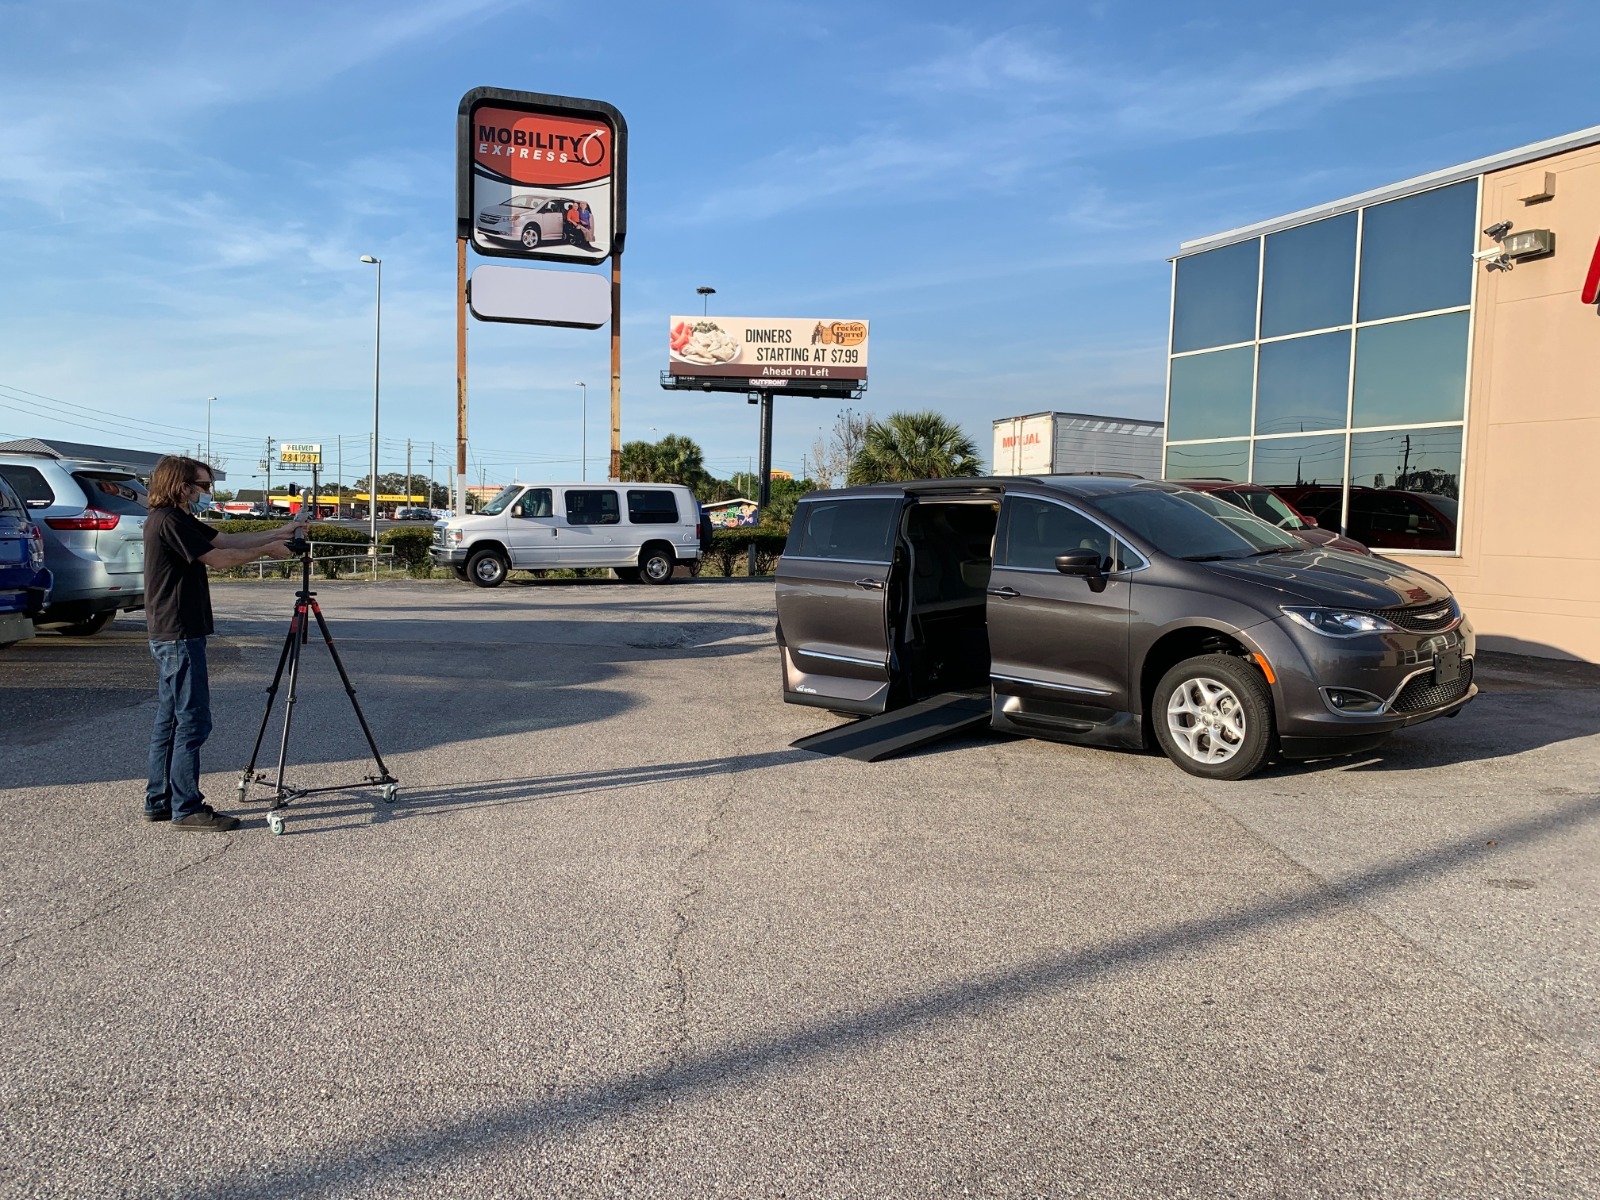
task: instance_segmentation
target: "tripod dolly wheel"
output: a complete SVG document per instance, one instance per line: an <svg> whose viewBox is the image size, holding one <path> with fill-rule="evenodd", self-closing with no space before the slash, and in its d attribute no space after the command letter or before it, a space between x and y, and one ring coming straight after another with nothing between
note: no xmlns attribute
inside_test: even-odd
<svg viewBox="0 0 1600 1200"><path fill-rule="evenodd" d="M277 812L272 812L267 815L267 822L271 833L275 836L282 836L285 830L285 822L283 817Z"/></svg>
<svg viewBox="0 0 1600 1200"><path fill-rule="evenodd" d="M399 795L399 789L397 784L391 783L383 786L381 793L382 800L386 803L391 804L395 803Z"/></svg>

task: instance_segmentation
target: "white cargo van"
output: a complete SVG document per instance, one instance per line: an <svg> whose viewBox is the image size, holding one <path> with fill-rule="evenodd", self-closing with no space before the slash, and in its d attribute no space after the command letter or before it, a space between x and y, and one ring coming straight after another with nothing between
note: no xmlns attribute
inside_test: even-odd
<svg viewBox="0 0 1600 1200"><path fill-rule="evenodd" d="M667 583L676 565L698 562L710 529L691 490L685 485L644 483L546 483L509 484L475 515L448 518L435 525L431 555L434 565L451 567L458 577L484 587L498 587L511 569L612 568L623 580Z"/></svg>

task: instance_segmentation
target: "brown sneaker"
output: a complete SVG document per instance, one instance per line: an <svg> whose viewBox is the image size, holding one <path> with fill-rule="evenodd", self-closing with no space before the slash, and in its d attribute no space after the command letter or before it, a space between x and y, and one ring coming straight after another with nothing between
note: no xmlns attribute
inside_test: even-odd
<svg viewBox="0 0 1600 1200"><path fill-rule="evenodd" d="M208 832L228 832L238 828L241 822L236 818L207 809L193 813L171 822L173 828L178 830Z"/></svg>

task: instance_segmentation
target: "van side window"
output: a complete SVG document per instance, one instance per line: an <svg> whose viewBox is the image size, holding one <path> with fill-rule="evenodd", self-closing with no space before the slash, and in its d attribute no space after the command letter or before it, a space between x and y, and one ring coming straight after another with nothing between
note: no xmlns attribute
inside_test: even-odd
<svg viewBox="0 0 1600 1200"><path fill-rule="evenodd" d="M629 521L635 524L674 524L680 521L676 497L672 492L663 490L631 490L627 492Z"/></svg>
<svg viewBox="0 0 1600 1200"><path fill-rule="evenodd" d="M528 489L519 500L513 515L523 517L549 517L553 515L551 490L547 488L540 489Z"/></svg>
<svg viewBox="0 0 1600 1200"><path fill-rule="evenodd" d="M892 554L902 501L896 498L819 501L799 505L785 553L802 557L885 563L892 561Z"/></svg>
<svg viewBox="0 0 1600 1200"><path fill-rule="evenodd" d="M1058 504L1018 496L1006 498L1001 530L997 542L996 566L1054 571L1056 557L1073 550L1093 549L1101 556L1102 569L1113 570L1112 537L1107 531L1076 511Z"/></svg>
<svg viewBox="0 0 1600 1200"><path fill-rule="evenodd" d="M617 491L609 489L581 490L571 488L565 492L566 518L570 525L607 525L620 523L620 509Z"/></svg>
<svg viewBox="0 0 1600 1200"><path fill-rule="evenodd" d="M29 508L48 507L58 502L55 493L41 472L30 466L8 464L0 468L0 472Z"/></svg>

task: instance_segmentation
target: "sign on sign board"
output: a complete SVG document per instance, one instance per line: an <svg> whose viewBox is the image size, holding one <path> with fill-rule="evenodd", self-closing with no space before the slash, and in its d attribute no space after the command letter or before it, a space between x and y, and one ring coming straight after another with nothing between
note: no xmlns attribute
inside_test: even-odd
<svg viewBox="0 0 1600 1200"><path fill-rule="evenodd" d="M464 95L459 109L457 210L458 236L469 238L474 249L483 255L599 264L622 248L625 219L625 124L618 110L604 102L480 87Z"/></svg>
<svg viewBox="0 0 1600 1200"><path fill-rule="evenodd" d="M788 381L865 380L867 376L868 322L852 320L672 316L670 320L669 349L669 374L676 376L741 378L761 388L787 385Z"/></svg>
<svg viewBox="0 0 1600 1200"><path fill-rule="evenodd" d="M317 443L296 443L282 442L280 446L280 464L285 465L321 465L321 445Z"/></svg>

